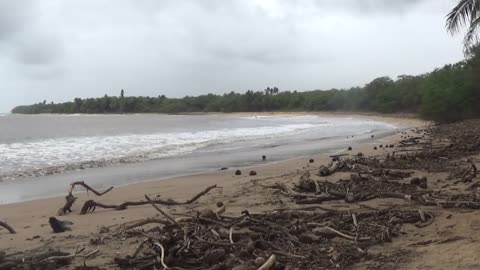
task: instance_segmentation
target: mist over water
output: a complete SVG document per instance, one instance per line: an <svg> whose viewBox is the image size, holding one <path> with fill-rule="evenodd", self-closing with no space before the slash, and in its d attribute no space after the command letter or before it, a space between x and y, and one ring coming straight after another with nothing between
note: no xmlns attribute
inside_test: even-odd
<svg viewBox="0 0 480 270"><path fill-rule="evenodd" d="M143 114L141 115L3 115L0 119L0 182L11 183L21 179L23 183L30 181L41 181L65 175L71 179L78 175L99 179L98 173L108 182L108 172L125 171L129 168L136 168L123 180L122 184L146 178L193 172L218 166L239 166L249 164L258 159L257 155L268 153L270 160L279 160L300 155L312 154L326 148L342 147L346 142L345 137L354 135L359 139L370 138L370 134L379 134L393 132L397 127L386 123L368 120L307 115L303 116L293 115L255 116L227 115L171 115ZM178 164L179 158L181 166L162 166L166 164Z"/></svg>

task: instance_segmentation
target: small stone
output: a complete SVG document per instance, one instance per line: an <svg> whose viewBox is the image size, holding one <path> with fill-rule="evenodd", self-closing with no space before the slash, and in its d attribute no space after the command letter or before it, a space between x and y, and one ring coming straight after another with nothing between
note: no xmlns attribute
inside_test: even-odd
<svg viewBox="0 0 480 270"><path fill-rule="evenodd" d="M255 260L255 266L259 267L263 265L266 261L266 259L262 257L257 257Z"/></svg>
<svg viewBox="0 0 480 270"><path fill-rule="evenodd" d="M354 203L355 201L355 199L354 194L351 193L347 193L345 196L345 202L350 203Z"/></svg>
<svg viewBox="0 0 480 270"><path fill-rule="evenodd" d="M352 146L348 147L348 151L352 151L352 147L350 147Z"/></svg>
<svg viewBox="0 0 480 270"><path fill-rule="evenodd" d="M377 150L377 147L376 146L372 149Z"/></svg>
<svg viewBox="0 0 480 270"><path fill-rule="evenodd" d="M314 163L314 159L310 159L309 162L310 163Z"/></svg>
<svg viewBox="0 0 480 270"><path fill-rule="evenodd" d="M242 174L240 170L236 170L235 172L235 176L236 174L237 176Z"/></svg>
<svg viewBox="0 0 480 270"><path fill-rule="evenodd" d="M263 161L266 161L266 155L263 155L262 158Z"/></svg>
<svg viewBox="0 0 480 270"><path fill-rule="evenodd" d="M252 170L253 171L250 171L249 175L252 176L258 175L257 174L257 172Z"/></svg>

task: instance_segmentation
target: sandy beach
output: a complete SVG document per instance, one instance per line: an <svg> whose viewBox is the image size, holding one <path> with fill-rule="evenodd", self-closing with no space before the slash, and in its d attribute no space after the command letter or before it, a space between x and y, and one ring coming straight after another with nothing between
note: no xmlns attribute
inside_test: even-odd
<svg viewBox="0 0 480 270"><path fill-rule="evenodd" d="M327 180L332 182L347 178L351 174L340 172L327 177L317 176L319 165L328 164L331 159L328 155L317 155L248 167L230 168L212 173L206 173L145 182L121 187L116 187L110 192L100 197L79 190L73 192L78 198L73 207L73 212L57 219L73 221L72 230L64 233L53 234L48 222L49 216L56 216L58 209L63 206L65 200L63 196L20 203L0 205L0 220L6 222L16 230L16 234L9 234L5 229L0 229L0 250L9 254L31 250L53 248L72 253L78 247L84 247L88 250L99 249L98 255L87 260L88 266L98 266L102 269L115 269L114 257L125 256L134 252L139 243L137 239L114 239L107 237L98 245L92 245L92 238L102 237L98 232L122 224L151 217L158 217L159 213L150 205L134 206L122 211L96 208L95 212L84 215L78 215L85 200L93 200L107 204L118 204L123 202L143 200L146 193L149 197L185 201L212 184L218 186L193 204L178 206L165 206L164 210L172 214L196 210L213 209L218 201L222 201L226 206L226 214L234 216L239 214L244 210L255 213L270 211L277 205L295 207L294 203L285 201L277 202L279 196L269 189L262 188L258 183L269 184L278 182L288 184L296 183L300 176L309 170L313 179ZM402 235L391 242L376 246L368 251L374 253L381 252L386 257L384 262L366 260L355 265L354 269L387 269L378 267L384 264L389 265L388 269L478 269L475 255L480 251L478 241L480 235L471 229L480 227L480 218L467 209L462 212L445 210L436 214L436 222L431 226L421 229L408 225L402 230ZM414 136L413 128L424 128L431 123L411 118L376 116L368 116L368 118L409 127L405 134L399 133L382 139L383 145L394 144L394 148L379 148L377 143L366 143L359 145L352 145L353 151L346 150L342 153L352 156L360 152L367 157L376 156L383 157L395 151L399 151L398 142L405 136ZM429 180L429 188L438 188L444 184L440 179L446 179L446 174L442 172L434 173L423 171L415 171L415 176L426 176ZM377 199L363 203L371 207L387 207L410 204L402 200L394 199ZM437 245L413 245L422 240L446 239L450 237L452 241L445 241ZM338 202L327 203L339 209L349 209L355 205ZM80 265L83 260L77 257L73 265ZM242 170L242 176L234 175L237 169ZM256 175L250 176L249 171L256 171ZM367 117L364 115L358 116L349 115L353 117ZM69 187L65 185L65 195ZM447 252L449 256L441 256Z"/></svg>

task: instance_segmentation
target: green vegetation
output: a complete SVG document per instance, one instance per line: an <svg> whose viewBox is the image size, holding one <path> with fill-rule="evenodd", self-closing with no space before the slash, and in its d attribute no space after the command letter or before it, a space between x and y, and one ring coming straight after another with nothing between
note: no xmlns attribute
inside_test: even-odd
<svg viewBox="0 0 480 270"><path fill-rule="evenodd" d="M441 121L452 121L480 116L480 47L476 48L467 60L435 70L429 73L417 76L409 76L403 75L394 80L388 77L381 77L374 80L363 87L356 87L346 90L333 89L324 91L319 90L302 92L292 91L279 91L276 87L268 88L261 92L255 92L250 90L243 94L233 92L222 95L209 94L195 97L173 98L168 98L164 96L152 97L132 97L124 96L123 88L119 97L111 97L106 95L101 98L89 98L85 99L77 98L72 102L58 104L43 102L28 106L19 106L13 109L12 113L24 113L28 114L43 113L169 113L196 112L248 112L271 111L346 111L390 113L402 112L411 113L417 113L426 118Z"/></svg>

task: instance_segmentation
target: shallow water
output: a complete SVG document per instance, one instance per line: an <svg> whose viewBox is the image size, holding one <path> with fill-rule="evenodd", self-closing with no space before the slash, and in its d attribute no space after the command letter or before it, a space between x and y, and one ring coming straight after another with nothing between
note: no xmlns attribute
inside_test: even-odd
<svg viewBox="0 0 480 270"><path fill-rule="evenodd" d="M224 167L253 165L261 160L261 155L267 154L269 162L291 158L296 156L314 154L342 149L353 142L345 138L353 135L355 140L368 140L373 133L377 138L395 131L397 127L386 123L364 119L340 118L332 118L309 115L301 116L249 116L227 115L144 115L9 115L0 117L0 204L62 194L67 183L78 180L85 180L96 185L121 185L161 177L199 172Z"/></svg>

